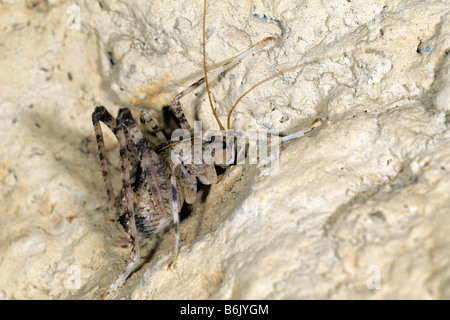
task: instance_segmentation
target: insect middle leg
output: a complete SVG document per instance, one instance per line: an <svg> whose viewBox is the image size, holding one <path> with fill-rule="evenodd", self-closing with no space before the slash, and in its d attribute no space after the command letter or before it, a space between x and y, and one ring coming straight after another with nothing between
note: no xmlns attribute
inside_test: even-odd
<svg viewBox="0 0 450 320"><path fill-rule="evenodd" d="M106 191L109 205L111 209L115 208L116 202L113 186L107 163L106 154L103 136L102 130L100 125L100 121L104 122L110 128L115 128L115 121L112 117L106 110L103 106L98 106L95 110L92 115L92 120L95 133L101 170L102 174L103 184Z"/></svg>

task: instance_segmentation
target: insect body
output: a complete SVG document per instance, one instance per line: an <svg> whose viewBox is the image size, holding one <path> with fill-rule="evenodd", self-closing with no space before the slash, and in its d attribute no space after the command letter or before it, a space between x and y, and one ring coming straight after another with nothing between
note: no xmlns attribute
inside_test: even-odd
<svg viewBox="0 0 450 320"><path fill-rule="evenodd" d="M140 256L138 235L150 236L161 231L173 221L175 225L176 242L175 247L175 256L170 264L174 264L178 252L179 232L179 221L178 214L184 201L191 204L195 199L197 183L195 178L199 178L206 184L215 183L217 179L213 164L203 164L184 167L181 161L172 162L173 155L172 147L168 141L164 139L160 145L156 146L143 136L132 116L128 108L120 109L116 119L103 106L99 106L95 110L92 117L97 143L104 184L110 203L121 215L120 220L130 239L133 249L133 258L125 271L111 287L111 291L116 289L140 263ZM115 198L107 166L102 132L99 122L105 123L117 137L120 147L120 157L122 181L122 189L118 198ZM160 128L149 118L148 122L154 130L161 137ZM180 125L188 129L187 122L180 121ZM144 122L148 115L143 111L142 118ZM185 119L183 113L177 115Z"/></svg>
<svg viewBox="0 0 450 320"><path fill-rule="evenodd" d="M109 292L115 291L140 264L139 238L150 236L164 230L173 220L175 232L175 245L174 256L169 265L173 266L177 258L179 242L179 213L184 202L193 203L197 192L197 178L205 185L217 183L216 165L227 166L233 163L240 152L236 148L235 142L241 135L224 129L215 112L209 90L205 58L204 54L204 77L176 96L171 103L172 111L181 129L181 133L169 141L144 109L141 113L141 124L154 132L159 141L155 143L144 137L128 108L120 109L115 119L104 106L98 106L92 114L92 118L97 144L103 180L109 203L119 214L121 224L128 235L132 248L132 258L125 270L111 286ZM180 104L180 99L197 88L205 83L212 111L221 130L209 136L201 132L196 132L187 121ZM107 164L103 135L100 122L104 123L115 135L119 143L122 187L117 198L114 192ZM235 65L255 50L275 39L269 37L256 44L241 54L228 60L209 74L210 78L216 76ZM228 119L228 129L230 129L230 115L239 100L257 86L285 72L303 66L298 64L258 83L240 97L231 110ZM319 118L307 130L284 138L271 137L277 143L300 136L322 122ZM203 20L203 48L205 52L205 22L206 0L205 0ZM205 151L209 158L202 155Z"/></svg>

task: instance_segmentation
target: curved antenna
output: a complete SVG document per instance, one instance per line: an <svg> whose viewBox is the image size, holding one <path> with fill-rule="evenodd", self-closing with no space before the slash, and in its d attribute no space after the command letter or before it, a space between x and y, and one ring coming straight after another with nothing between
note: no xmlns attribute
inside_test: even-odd
<svg viewBox="0 0 450 320"><path fill-rule="evenodd" d="M333 58L334 57L338 57L342 56L342 54L338 54L340 55L329 56L312 60L290 67L279 72L259 82L254 85L249 89L242 94L237 100L232 107L229 112L227 120L227 129L230 129L230 125L231 115L233 111L239 102L249 93L257 87L264 83L277 77L283 74L296 69L304 67L307 65L316 63Z"/></svg>
<svg viewBox="0 0 450 320"><path fill-rule="evenodd" d="M206 89L210 105L214 116L219 126L220 130L225 130L217 115L214 107L213 104L210 92L209 87L207 75L206 62L206 37L205 33L206 17L206 0L204 0L203 21L203 64L204 74Z"/></svg>

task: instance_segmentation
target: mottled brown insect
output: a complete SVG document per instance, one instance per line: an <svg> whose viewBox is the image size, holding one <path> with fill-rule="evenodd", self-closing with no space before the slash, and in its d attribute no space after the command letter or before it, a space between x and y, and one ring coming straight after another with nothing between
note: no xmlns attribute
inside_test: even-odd
<svg viewBox="0 0 450 320"><path fill-rule="evenodd" d="M108 293L117 289L140 264L139 238L153 235L162 231L173 221L175 232L175 243L174 256L169 265L173 266L177 258L179 242L179 213L184 202L193 203L197 192L197 178L205 185L217 183L216 165L227 166L235 162L226 156L235 155L235 144L227 144L221 139L213 140L209 139L205 140L202 134L196 134L186 119L179 101L183 97L205 83L212 111L224 137L234 139L240 135L227 132L216 115L210 94L204 53L203 58L204 77L176 96L172 101L170 107L181 129L188 133L189 139L169 141L145 110L141 111L140 123L155 134L159 141L155 143L146 138L142 133L128 108L120 109L115 119L104 106L97 106L92 115L92 119L95 132L103 181L109 203L117 212L120 217L120 221L129 238L132 248L132 258L125 270L111 286ZM103 135L100 122L104 123L114 134L119 142L122 185L120 192L116 197L107 164ZM215 77L234 66L251 53L275 38L269 37L254 45L241 54L230 59L209 73L209 77ZM201 150L208 148L213 150L212 161L196 163L188 162L187 158L191 159L196 157L195 145L200 146ZM286 72L306 65L306 63L282 71L256 84L242 95L232 107L228 116L228 128L229 130L231 113L241 99L257 86ZM278 142L289 140L300 136L318 126L323 120L318 119L306 130L283 138L279 138ZM205 26L206 0L204 0L203 27L203 48L205 52ZM175 148L183 144L188 145L188 152ZM216 158L225 159L225 162L215 161Z"/></svg>

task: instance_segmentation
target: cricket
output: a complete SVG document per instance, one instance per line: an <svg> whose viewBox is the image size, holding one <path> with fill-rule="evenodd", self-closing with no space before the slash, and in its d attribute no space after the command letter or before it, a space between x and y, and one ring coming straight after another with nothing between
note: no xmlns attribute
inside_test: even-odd
<svg viewBox="0 0 450 320"><path fill-rule="evenodd" d="M146 110L140 112L140 125L136 122L128 108L121 108L115 118L104 106L97 106L92 114L92 121L97 143L98 154L103 183L109 205L117 214L118 219L128 237L131 250L131 261L122 273L102 297L117 290L141 264L140 240L144 239L161 232L173 223L175 236L173 256L167 268L175 267L179 251L180 231L180 219L179 214L184 202L191 204L195 201L197 192L197 179L204 185L216 184L218 180L216 165L225 168L239 163L251 149L250 142L238 144L242 133L234 132L230 127L232 113L242 99L257 87L285 73L328 58L318 59L287 68L255 84L243 93L229 110L226 130L216 113L210 91L209 80L218 76L239 63L255 51L276 40L272 37L268 37L255 44L240 54L227 60L212 70L207 70L206 61L206 40L205 29L207 0L203 1L203 77L175 96L169 106L180 128L172 134L172 139L168 139ZM208 132L195 130L188 122L181 106L182 98L205 84L209 105L219 128ZM113 187L107 161L103 135L100 123L106 125L116 137L119 145L121 180L122 184L120 192L116 194ZM266 142L279 144L300 137L321 125L323 120L317 117L306 129L284 137L269 136ZM143 134L143 128L153 133L157 138L157 142L152 141Z"/></svg>

